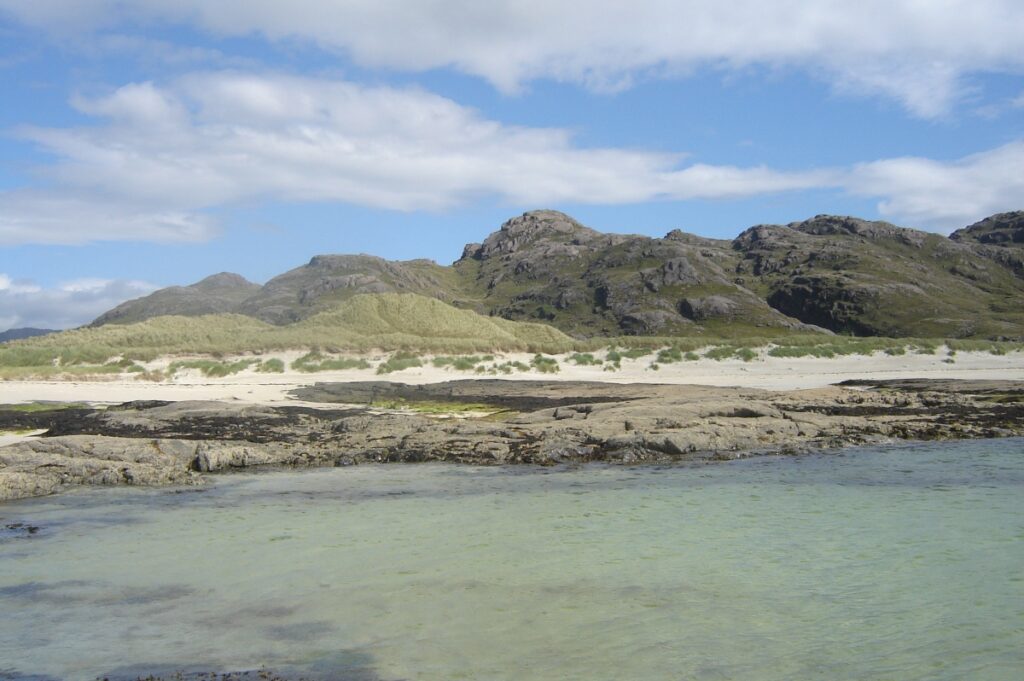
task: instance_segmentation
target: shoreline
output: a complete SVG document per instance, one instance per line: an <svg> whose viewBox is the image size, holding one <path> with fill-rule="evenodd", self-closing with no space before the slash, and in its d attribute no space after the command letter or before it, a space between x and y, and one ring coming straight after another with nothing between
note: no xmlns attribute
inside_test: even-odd
<svg viewBox="0 0 1024 681"><path fill-rule="evenodd" d="M553 380L476 379L421 384L390 381L322 382L291 391L288 404L257 404L236 400L145 401L105 408L86 406L49 410L0 410L0 429L25 433L46 429L44 437L26 437L0 448L0 501L52 494L81 485L184 485L201 483L203 475L259 467L305 467L438 461L483 465L524 464L550 465L598 461L626 464L724 461L762 454L788 454L884 441L986 438L1024 435L1024 380L862 380L850 385L785 391L693 385Z"/></svg>

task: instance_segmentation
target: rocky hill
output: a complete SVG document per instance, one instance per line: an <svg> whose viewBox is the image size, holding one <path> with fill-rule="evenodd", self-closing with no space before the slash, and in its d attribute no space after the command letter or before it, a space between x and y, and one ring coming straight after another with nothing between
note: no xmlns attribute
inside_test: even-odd
<svg viewBox="0 0 1024 681"><path fill-rule="evenodd" d="M662 238L597 232L556 211L533 211L509 220L482 242L466 245L462 257L448 268L426 260L394 262L367 255L323 255L258 287L234 275L217 275L189 287L173 287L124 304L97 319L94 324L131 321L161 314L198 315L213 311L242 313L275 324L291 323L324 311L358 293L415 292L484 314L516 320L546 322L574 336L632 335L750 335L814 329L861 335L1024 338L1024 212L998 214L947 237L849 217L819 216L797 224L753 226L731 241L704 238L676 230Z"/></svg>
<svg viewBox="0 0 1024 681"><path fill-rule="evenodd" d="M52 329L42 329L30 327L22 327L8 330L0 333L0 343L30 338L47 335L53 333L57 333L57 331Z"/></svg>
<svg viewBox="0 0 1024 681"><path fill-rule="evenodd" d="M190 286L174 286L158 290L146 296L123 303L103 314L92 322L91 326L99 326L110 323L127 324L158 316L174 315L193 316L233 312L246 300L260 291L260 286L247 280L238 274L223 272L208 277Z"/></svg>
<svg viewBox="0 0 1024 681"><path fill-rule="evenodd" d="M235 311L252 316L274 324L285 324L300 320L327 309L358 294L391 293L414 293L451 303L457 295L458 286L448 269L428 260L394 262L367 255L320 255L312 258L307 264L275 277L236 307Z"/></svg>

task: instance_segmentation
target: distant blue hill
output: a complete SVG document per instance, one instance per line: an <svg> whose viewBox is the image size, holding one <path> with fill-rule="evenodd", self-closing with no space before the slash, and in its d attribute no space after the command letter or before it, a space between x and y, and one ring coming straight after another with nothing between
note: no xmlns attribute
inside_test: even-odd
<svg viewBox="0 0 1024 681"><path fill-rule="evenodd" d="M51 329L43 329L26 327L22 328L11 329L0 333L0 343L33 337L47 335L58 331Z"/></svg>

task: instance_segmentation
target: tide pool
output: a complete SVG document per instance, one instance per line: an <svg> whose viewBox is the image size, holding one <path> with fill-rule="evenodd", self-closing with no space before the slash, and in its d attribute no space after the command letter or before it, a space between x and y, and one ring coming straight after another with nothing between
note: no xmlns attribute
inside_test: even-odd
<svg viewBox="0 0 1024 681"><path fill-rule="evenodd" d="M1024 439L858 448L792 458L773 457L694 467L485 468L434 464L373 466L222 476L200 489L94 489L0 506L0 524L39 527L0 532L0 679L132 679L152 673L271 669L296 677L361 680L566 680L1010 679L1024 674Z"/></svg>

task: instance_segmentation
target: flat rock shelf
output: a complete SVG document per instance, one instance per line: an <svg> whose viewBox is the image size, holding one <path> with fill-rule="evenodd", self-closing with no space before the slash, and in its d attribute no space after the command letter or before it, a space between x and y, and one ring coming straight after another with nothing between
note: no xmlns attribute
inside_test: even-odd
<svg viewBox="0 0 1024 681"><path fill-rule="evenodd" d="M0 447L0 500L46 495L81 485L200 485L205 474L259 467L345 466L354 464L439 461L478 464L556 464L598 461L627 464L718 461L770 453L799 453L819 449L899 439L924 440L1003 437L1024 434L1024 383L1011 381L880 381L788 392L701 386L542 381L466 380L424 385L378 382L321 384L293 391L304 406L274 406L202 401L128 403L108 408L85 407L37 411L0 410L0 430L45 430L43 435Z"/></svg>

